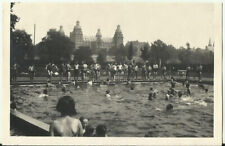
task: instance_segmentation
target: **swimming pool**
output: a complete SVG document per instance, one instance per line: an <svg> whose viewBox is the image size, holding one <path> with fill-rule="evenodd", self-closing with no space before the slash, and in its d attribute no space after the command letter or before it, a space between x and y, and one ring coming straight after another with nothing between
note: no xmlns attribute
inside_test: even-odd
<svg viewBox="0 0 225 146"><path fill-rule="evenodd" d="M66 93L61 92L61 87L53 86L48 88L48 92L49 96L47 100L39 97L46 85L18 86L10 86L16 102L18 111L49 124L60 115L56 110L55 107L59 98L64 95L69 95L73 97L76 103L76 108L78 113L76 117L82 116L88 118L91 125L95 127L99 124L104 123L107 127L108 135L114 137L142 137L146 134L151 137L213 137L213 100L213 85L205 85L209 90L207 94L195 84L191 84L192 96L184 96L180 99L174 97L168 101L165 98L165 94L170 85L168 82L151 82L147 83L134 83L135 87L132 91L129 86L124 84L108 85L99 85L89 86L85 84L80 86L81 88L77 89L72 85L67 85L66 89ZM148 100L149 87L159 90L156 99ZM174 110L170 112L165 111L166 105L170 103L174 105ZM177 82L175 89L184 91L187 89L181 84ZM105 90L110 90L111 98L105 98Z"/></svg>

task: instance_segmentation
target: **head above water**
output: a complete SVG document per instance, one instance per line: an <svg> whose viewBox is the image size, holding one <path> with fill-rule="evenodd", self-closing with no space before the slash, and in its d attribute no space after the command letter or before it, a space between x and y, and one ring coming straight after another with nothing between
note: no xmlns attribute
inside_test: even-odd
<svg viewBox="0 0 225 146"><path fill-rule="evenodd" d="M43 92L43 94L47 94L47 89L44 89Z"/></svg>
<svg viewBox="0 0 225 146"><path fill-rule="evenodd" d="M60 98L57 104L56 109L56 110L62 114L62 115L66 116L66 115L70 116L78 114L77 113L75 107L75 102L71 96L64 96Z"/></svg>
<svg viewBox="0 0 225 146"><path fill-rule="evenodd" d="M105 125L103 124L101 124L97 126L96 129L96 136L99 137L105 137L106 135L107 130Z"/></svg>
<svg viewBox="0 0 225 146"><path fill-rule="evenodd" d="M106 90L106 94L109 94L110 92L110 90Z"/></svg>
<svg viewBox="0 0 225 146"><path fill-rule="evenodd" d="M166 107L166 110L169 111L173 110L173 105L172 104L168 104Z"/></svg>

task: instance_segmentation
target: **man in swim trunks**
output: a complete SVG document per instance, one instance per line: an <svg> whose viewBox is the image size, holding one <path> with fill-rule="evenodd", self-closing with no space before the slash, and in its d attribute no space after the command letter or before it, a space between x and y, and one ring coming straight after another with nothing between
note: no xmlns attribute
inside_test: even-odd
<svg viewBox="0 0 225 146"><path fill-rule="evenodd" d="M28 68L29 76L30 76L30 80L32 83L34 76L34 65L32 63Z"/></svg>
<svg viewBox="0 0 225 146"><path fill-rule="evenodd" d="M186 80L189 80L191 68L189 65L186 69Z"/></svg>
<svg viewBox="0 0 225 146"><path fill-rule="evenodd" d="M74 81L78 81L79 75L79 66L78 62L76 62L73 67L74 67Z"/></svg>
<svg viewBox="0 0 225 146"><path fill-rule="evenodd" d="M147 76L149 80L150 80L152 69L152 67L150 63L147 67Z"/></svg>
<svg viewBox="0 0 225 146"><path fill-rule="evenodd" d="M81 123L80 120L74 117L76 114L75 103L72 97L70 96L64 96L60 98L57 104L56 109L61 113L61 117L53 121L51 125L50 126L50 135L53 136L65 136L70 137L79 136L83 136L83 128Z"/></svg>
<svg viewBox="0 0 225 146"><path fill-rule="evenodd" d="M136 81L138 77L138 72L139 68L138 65L135 65L134 69L135 73Z"/></svg>
<svg viewBox="0 0 225 146"><path fill-rule="evenodd" d="M50 62L46 65L46 69L48 74L48 81L51 81L52 75L53 74L52 69L52 63Z"/></svg>

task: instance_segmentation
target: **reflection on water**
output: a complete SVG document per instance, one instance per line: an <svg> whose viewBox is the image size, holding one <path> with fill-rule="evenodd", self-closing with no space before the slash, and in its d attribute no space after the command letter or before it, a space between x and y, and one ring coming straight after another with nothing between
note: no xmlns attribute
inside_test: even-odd
<svg viewBox="0 0 225 146"><path fill-rule="evenodd" d="M165 94L170 85L169 83L140 83L135 85L134 90L130 90L129 86L120 84L112 86L103 85L97 86L82 86L78 89L71 85L66 86L67 93L61 92L61 87L50 87L48 90L48 95L47 99L38 96L42 93L45 86L15 86L11 87L17 104L18 110L23 113L47 123L51 123L55 119L60 116L55 107L59 98L65 94L73 97L76 102L76 108L78 112L77 118L78 117L82 116L90 119L90 124L96 126L101 123L105 123L107 126L109 136L122 137L143 137L147 133L148 136L155 137L213 137L213 86L208 85L209 91L206 93L195 85L191 85L192 95L188 97L183 95L182 99L173 98L168 101L165 100ZM159 90L156 99L148 100L149 87ZM165 112L166 105L170 103L173 104L174 110L170 112ZM175 89L185 91L185 87L180 84L177 84ZM106 99L105 92L106 90L110 90L111 97Z"/></svg>

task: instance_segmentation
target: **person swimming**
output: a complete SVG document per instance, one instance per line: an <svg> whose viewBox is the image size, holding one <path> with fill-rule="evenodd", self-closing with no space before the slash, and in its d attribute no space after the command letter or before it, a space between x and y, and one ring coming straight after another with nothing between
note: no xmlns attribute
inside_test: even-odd
<svg viewBox="0 0 225 146"><path fill-rule="evenodd" d="M65 93L66 93L66 87L64 85L62 88L62 92Z"/></svg>
<svg viewBox="0 0 225 146"><path fill-rule="evenodd" d="M87 125L87 128L86 126L85 132L83 136L86 137L93 137L94 135L94 127L90 126L92 125Z"/></svg>
<svg viewBox="0 0 225 146"><path fill-rule="evenodd" d="M56 106L56 110L61 113L61 117L55 120L51 123L49 131L51 136L65 136L69 137L78 136L83 136L83 128L81 123L80 120L74 117L77 113L75 107L75 102L71 96L64 96L59 99L57 104Z"/></svg>
<svg viewBox="0 0 225 146"><path fill-rule="evenodd" d="M48 94L48 92L46 88L45 90L44 88L43 93L40 94L39 97L44 99L47 100Z"/></svg>
<svg viewBox="0 0 225 146"><path fill-rule="evenodd" d="M79 119L82 125L83 129L83 134L86 132L86 128L88 125L89 120L87 118L81 117Z"/></svg>
<svg viewBox="0 0 225 146"><path fill-rule="evenodd" d="M181 91L178 91L178 97L181 98L183 94L182 93Z"/></svg>
<svg viewBox="0 0 225 146"><path fill-rule="evenodd" d="M167 91L166 95L165 96L165 100L169 100L170 98L170 91Z"/></svg>
<svg viewBox="0 0 225 146"><path fill-rule="evenodd" d="M96 128L96 132L95 137L107 137L107 129L105 125L103 124L99 124Z"/></svg>
<svg viewBox="0 0 225 146"><path fill-rule="evenodd" d="M172 104L168 104L166 107L166 110L169 111L173 110L173 105Z"/></svg>
<svg viewBox="0 0 225 146"><path fill-rule="evenodd" d="M152 86L150 89L149 97L148 95L148 100L153 100L151 99L156 98L157 90L153 90Z"/></svg>
<svg viewBox="0 0 225 146"><path fill-rule="evenodd" d="M110 90L106 90L106 92L105 96L108 98L112 97L111 96L110 93Z"/></svg>

